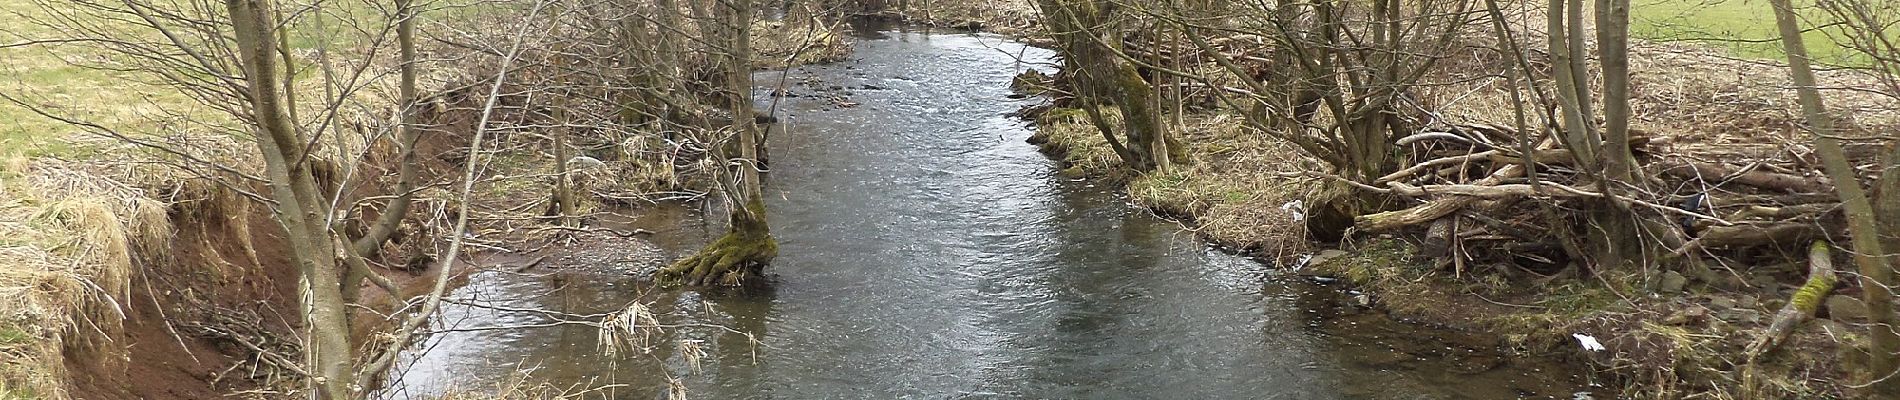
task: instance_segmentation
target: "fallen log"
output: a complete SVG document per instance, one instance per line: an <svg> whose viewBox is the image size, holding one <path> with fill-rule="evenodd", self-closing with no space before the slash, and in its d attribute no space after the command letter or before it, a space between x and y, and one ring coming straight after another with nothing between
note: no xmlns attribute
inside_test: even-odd
<svg viewBox="0 0 1900 400"><path fill-rule="evenodd" d="M1821 177L1807 177L1775 172L1749 167L1738 168L1720 164L1698 162L1683 160L1678 160L1665 164L1663 174L1685 179L1698 179L1708 182L1731 182L1744 185L1790 193L1828 193L1833 191L1833 185Z"/></svg>
<svg viewBox="0 0 1900 400"><path fill-rule="evenodd" d="M1801 323L1813 318L1820 304L1834 288L1839 280L1833 268L1829 246L1825 241L1816 240L1811 244L1808 256L1810 266L1807 282L1792 295L1788 303L1777 312L1769 327L1745 348L1746 364L1744 371L1744 378L1747 388L1752 390L1756 387L1754 383L1754 370L1760 357L1778 347L1792 334Z"/></svg>
<svg viewBox="0 0 1900 400"><path fill-rule="evenodd" d="M1714 226L1704 229L1693 245L1705 248L1741 246L1782 245L1799 243L1824 238L1822 230L1812 222L1773 222L1771 223L1746 223L1727 226Z"/></svg>
<svg viewBox="0 0 1900 400"><path fill-rule="evenodd" d="M1818 218L1820 214L1824 214L1839 208L1839 204L1829 203L1812 203L1810 204L1800 204L1776 207L1754 205L1748 206L1732 214L1728 219L1732 221L1739 220L1760 218L1778 220Z"/></svg>
<svg viewBox="0 0 1900 400"><path fill-rule="evenodd" d="M1569 164L1573 162L1574 158L1569 150L1565 149L1543 149L1535 151L1532 158L1533 161L1540 164L1551 164L1556 165ZM1494 154L1489 157L1491 162L1502 163L1522 163L1522 159L1518 156L1502 154Z"/></svg>

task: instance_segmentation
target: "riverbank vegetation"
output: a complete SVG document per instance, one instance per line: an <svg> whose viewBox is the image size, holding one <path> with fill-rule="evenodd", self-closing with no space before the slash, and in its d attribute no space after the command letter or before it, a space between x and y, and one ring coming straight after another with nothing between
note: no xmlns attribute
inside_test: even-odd
<svg viewBox="0 0 1900 400"><path fill-rule="evenodd" d="M1611 371L1628 398L1789 398L1881 396L1894 381L1888 259L1881 231L1893 175L1881 173L1893 162L1891 134L1900 124L1900 91L1892 61L1891 4L1844 1L1776 8L1757 3L1722 3L1761 15L1786 14L1773 54L1781 63L1738 60L1716 48L1632 39L1632 16L1666 11L1627 1L1524 3L1477 1L1305 3L1265 7L1255 3L1038 0L1044 16L1068 21L1045 24L1069 65L1128 66L1151 97L1102 92L1099 75L1072 68L1049 80L1027 75L1018 83L1058 99L1039 115L1038 141L1078 173L1123 179L1134 201L1184 220L1210 240L1275 258L1291 269L1350 278L1377 293L1391 312L1429 323L1498 333L1523 353L1567 357ZM1188 151L1168 165L1128 151L1133 111ZM1808 71L1794 38L1872 61L1859 68ZM1604 351L1582 350L1574 334L1602 341ZM1814 268L1849 277L1830 289ZM1312 242L1344 250L1304 251Z"/></svg>
<svg viewBox="0 0 1900 400"><path fill-rule="evenodd" d="M430 319L474 252L513 252L603 231L592 224L603 204L621 206L673 199L727 198L758 205L763 133L754 123L749 76L755 68L834 60L850 49L836 32L845 14L834 2L668 1L272 1L123 2L7 0L0 37L6 82L0 85L0 160L0 234L0 398L210 398L236 392L258 397L362 398L375 393L404 350L431 333ZM763 210L729 206L745 225L764 235ZM616 316L587 316L557 323L612 326ZM696 283L734 283L747 274L729 274ZM756 272L769 255L735 262Z"/></svg>
<svg viewBox="0 0 1900 400"><path fill-rule="evenodd" d="M1033 35L1065 54L1060 75L1025 74L1019 88L1051 97L1034 140L1066 163L1068 173L1119 179L1134 201L1176 218L1212 241L1265 256L1304 273L1343 276L1371 290L1387 309L1416 321L1499 334L1508 349L1597 365L1631 398L1753 398L1880 397L1893 391L1900 337L1892 331L1890 248L1900 248L1900 174L1883 173L1899 159L1890 136L1900 128L1900 63L1889 2L1723 3L1707 8L1776 16L1773 32L1752 21L1743 41L1773 39L1770 50L1720 50L1660 41L1700 30L1646 31L1648 17L1683 11L1629 0L1514 2L1455 0L1292 3L1082 0L944 2L691 0L98 1L0 0L0 75L0 281L0 398L364 398L375 392L406 349L431 332L430 318L472 253L525 251L582 237L603 242L626 235L593 224L605 207L699 198L725 205L725 237L654 275L677 285L736 285L757 278L779 250L764 216L763 172L769 171L772 110L755 111L753 70L838 60L851 48L839 30L847 14L875 15L934 26ZM604 352L627 355L674 345L643 341L658 326L637 302L618 314L542 317L601 329ZM557 396L536 386L504 385L454 398ZM1810 55L1853 68L1812 68Z"/></svg>

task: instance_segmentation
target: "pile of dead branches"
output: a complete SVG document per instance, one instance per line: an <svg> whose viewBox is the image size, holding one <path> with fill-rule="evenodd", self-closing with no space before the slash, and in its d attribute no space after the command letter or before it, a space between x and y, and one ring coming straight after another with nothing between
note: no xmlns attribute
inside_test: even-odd
<svg viewBox="0 0 1900 400"><path fill-rule="evenodd" d="M1643 181L1637 184L1591 180L1592 174L1577 170L1571 153L1549 141L1526 151L1522 136L1510 127L1486 124L1436 125L1397 140L1414 154L1411 165L1370 182L1349 182L1362 189L1390 195L1404 203L1396 210L1358 216L1353 227L1363 233L1423 230L1424 254L1438 256L1462 274L1469 263L1514 267L1550 274L1585 264L1576 238L1591 228L1580 215L1608 203L1627 208L1652 231L1666 231L1656 243L1665 253L1650 258L1665 262L1679 260L1764 265L1800 258L1803 246L1844 230L1834 187L1813 168L1803 168L1797 160L1756 160L1744 163L1713 161L1714 155L1657 151L1649 135L1639 132L1630 143L1643 167Z"/></svg>

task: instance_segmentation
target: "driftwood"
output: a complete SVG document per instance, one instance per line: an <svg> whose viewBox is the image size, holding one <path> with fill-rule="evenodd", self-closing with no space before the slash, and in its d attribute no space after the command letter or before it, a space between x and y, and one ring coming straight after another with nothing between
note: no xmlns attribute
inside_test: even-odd
<svg viewBox="0 0 1900 400"><path fill-rule="evenodd" d="M1486 151L1455 156L1439 158L1426 161L1384 176L1376 180L1373 184L1382 184L1388 182L1397 181L1412 176L1429 169L1454 165L1459 165L1484 160L1489 160L1493 157L1500 156L1497 150Z"/></svg>
<svg viewBox="0 0 1900 400"><path fill-rule="evenodd" d="M1573 155L1569 150L1561 149L1544 149L1535 151L1532 158L1534 162L1541 164L1563 165L1572 163L1574 159ZM1490 161L1502 164L1513 164L1522 163L1522 159L1518 156L1502 154L1496 154L1489 156Z"/></svg>
<svg viewBox="0 0 1900 400"><path fill-rule="evenodd" d="M1800 176L1770 171L1759 168L1738 168L1717 164L1688 161L1675 161L1662 168L1665 174L1686 179L1699 179L1712 182L1729 182L1766 189L1792 193L1827 193L1833 190L1832 186L1825 178Z"/></svg>

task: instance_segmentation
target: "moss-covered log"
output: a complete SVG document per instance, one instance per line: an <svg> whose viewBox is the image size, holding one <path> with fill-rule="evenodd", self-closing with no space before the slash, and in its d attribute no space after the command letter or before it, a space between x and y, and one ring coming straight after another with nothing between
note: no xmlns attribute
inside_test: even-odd
<svg viewBox="0 0 1900 400"><path fill-rule="evenodd" d="M1810 271L1808 281L1791 296L1790 300L1776 315L1770 326L1745 348L1745 364L1743 368L1744 389L1752 391L1760 389L1758 377L1755 370L1761 357L1776 348L1790 337L1801 323L1813 318L1823 300L1835 287L1839 279L1834 271L1829 243L1818 240L1812 243L1809 250Z"/></svg>

